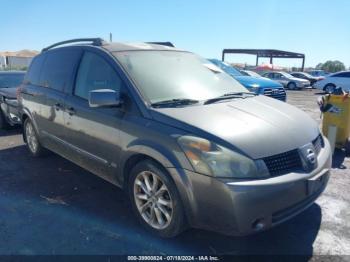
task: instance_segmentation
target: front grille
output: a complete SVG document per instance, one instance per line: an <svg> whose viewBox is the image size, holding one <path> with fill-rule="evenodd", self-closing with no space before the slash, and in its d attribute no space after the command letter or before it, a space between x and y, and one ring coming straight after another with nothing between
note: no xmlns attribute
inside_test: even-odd
<svg viewBox="0 0 350 262"><path fill-rule="evenodd" d="M264 95L281 100L283 100L283 102L286 98L286 93L284 89L285 88L273 88L275 89L269 88L265 88L264 91Z"/></svg>
<svg viewBox="0 0 350 262"><path fill-rule="evenodd" d="M275 155L263 158L264 161L272 177L277 176L283 175L292 172L303 172L304 170L300 154L298 149L297 149ZM323 138L320 133L312 142L315 150L316 156L318 156L321 150L325 145Z"/></svg>
<svg viewBox="0 0 350 262"><path fill-rule="evenodd" d="M298 149L294 150L279 154L264 158L263 159L269 171L271 176L277 176L285 174L292 172L296 172L304 170L303 169L301 159L299 154Z"/></svg>
<svg viewBox="0 0 350 262"><path fill-rule="evenodd" d="M316 155L320 155L319 154L321 150L324 146L325 145L324 142L322 135L320 134L317 138L312 141L312 143L314 146Z"/></svg>

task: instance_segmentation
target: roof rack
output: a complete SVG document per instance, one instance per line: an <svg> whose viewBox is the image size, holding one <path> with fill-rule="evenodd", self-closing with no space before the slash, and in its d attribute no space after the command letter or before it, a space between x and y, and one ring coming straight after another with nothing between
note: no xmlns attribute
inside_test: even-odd
<svg viewBox="0 0 350 262"><path fill-rule="evenodd" d="M93 45L98 46L102 46L104 42L105 41L101 38L81 38L77 39L73 39L60 42L54 44L42 49L42 52L44 52L55 47L62 45L71 43L86 42L91 42Z"/></svg>
<svg viewBox="0 0 350 262"><path fill-rule="evenodd" d="M176 46L172 43L168 41L169 42L145 42L149 44L153 44L162 45L170 47L174 47Z"/></svg>

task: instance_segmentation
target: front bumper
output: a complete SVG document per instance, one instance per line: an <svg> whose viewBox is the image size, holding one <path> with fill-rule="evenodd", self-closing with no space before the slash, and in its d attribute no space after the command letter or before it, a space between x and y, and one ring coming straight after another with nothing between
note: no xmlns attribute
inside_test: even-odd
<svg viewBox="0 0 350 262"><path fill-rule="evenodd" d="M312 204L323 191L328 183L331 165L331 151L328 141L318 156L318 167L310 173L291 173L281 176L273 177L266 179L250 181L230 181L201 175L190 171L182 170L186 178L186 183L181 185L179 180L175 180L183 199L184 205L190 225L194 227L211 230L230 235L247 235L270 228L283 222L303 211ZM176 169L169 168L169 173L177 172Z"/></svg>

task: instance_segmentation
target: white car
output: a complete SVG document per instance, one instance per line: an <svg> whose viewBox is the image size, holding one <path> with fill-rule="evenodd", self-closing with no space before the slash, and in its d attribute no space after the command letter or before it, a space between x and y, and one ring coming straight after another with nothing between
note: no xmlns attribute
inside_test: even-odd
<svg viewBox="0 0 350 262"><path fill-rule="evenodd" d="M341 87L344 91L349 92L350 90L350 71L341 71L343 72L339 72L331 74L325 77L326 78L315 83L314 87L321 90L325 91L327 93L332 93L336 87Z"/></svg>
<svg viewBox="0 0 350 262"><path fill-rule="evenodd" d="M268 72L262 75L265 77L269 78L278 82L282 84L285 88L292 89L300 89L308 87L310 87L310 81L304 79L298 78L295 77L287 73L282 71L277 71L279 72Z"/></svg>

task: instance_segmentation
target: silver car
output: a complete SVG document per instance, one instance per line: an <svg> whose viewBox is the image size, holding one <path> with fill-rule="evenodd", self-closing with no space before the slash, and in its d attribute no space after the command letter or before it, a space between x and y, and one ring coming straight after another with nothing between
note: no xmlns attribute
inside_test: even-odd
<svg viewBox="0 0 350 262"><path fill-rule="evenodd" d="M284 87L292 90L305 88L306 87L310 87L310 81L303 79L294 77L288 73L281 71L279 72L268 72L263 74L263 76L269 78L278 82L282 84Z"/></svg>
<svg viewBox="0 0 350 262"><path fill-rule="evenodd" d="M166 46L143 43L134 44L108 43L100 39L78 39L55 44L34 58L19 92L19 99L24 139L30 153L37 158L48 149L57 153L126 191L138 221L152 232L163 237L173 237L189 227L202 228L233 235L245 235L268 229L294 216L310 206L326 187L330 174L331 160L330 145L320 132L317 124L304 112L281 101L252 93L215 65L192 53ZM69 45L83 40L89 43Z"/></svg>

